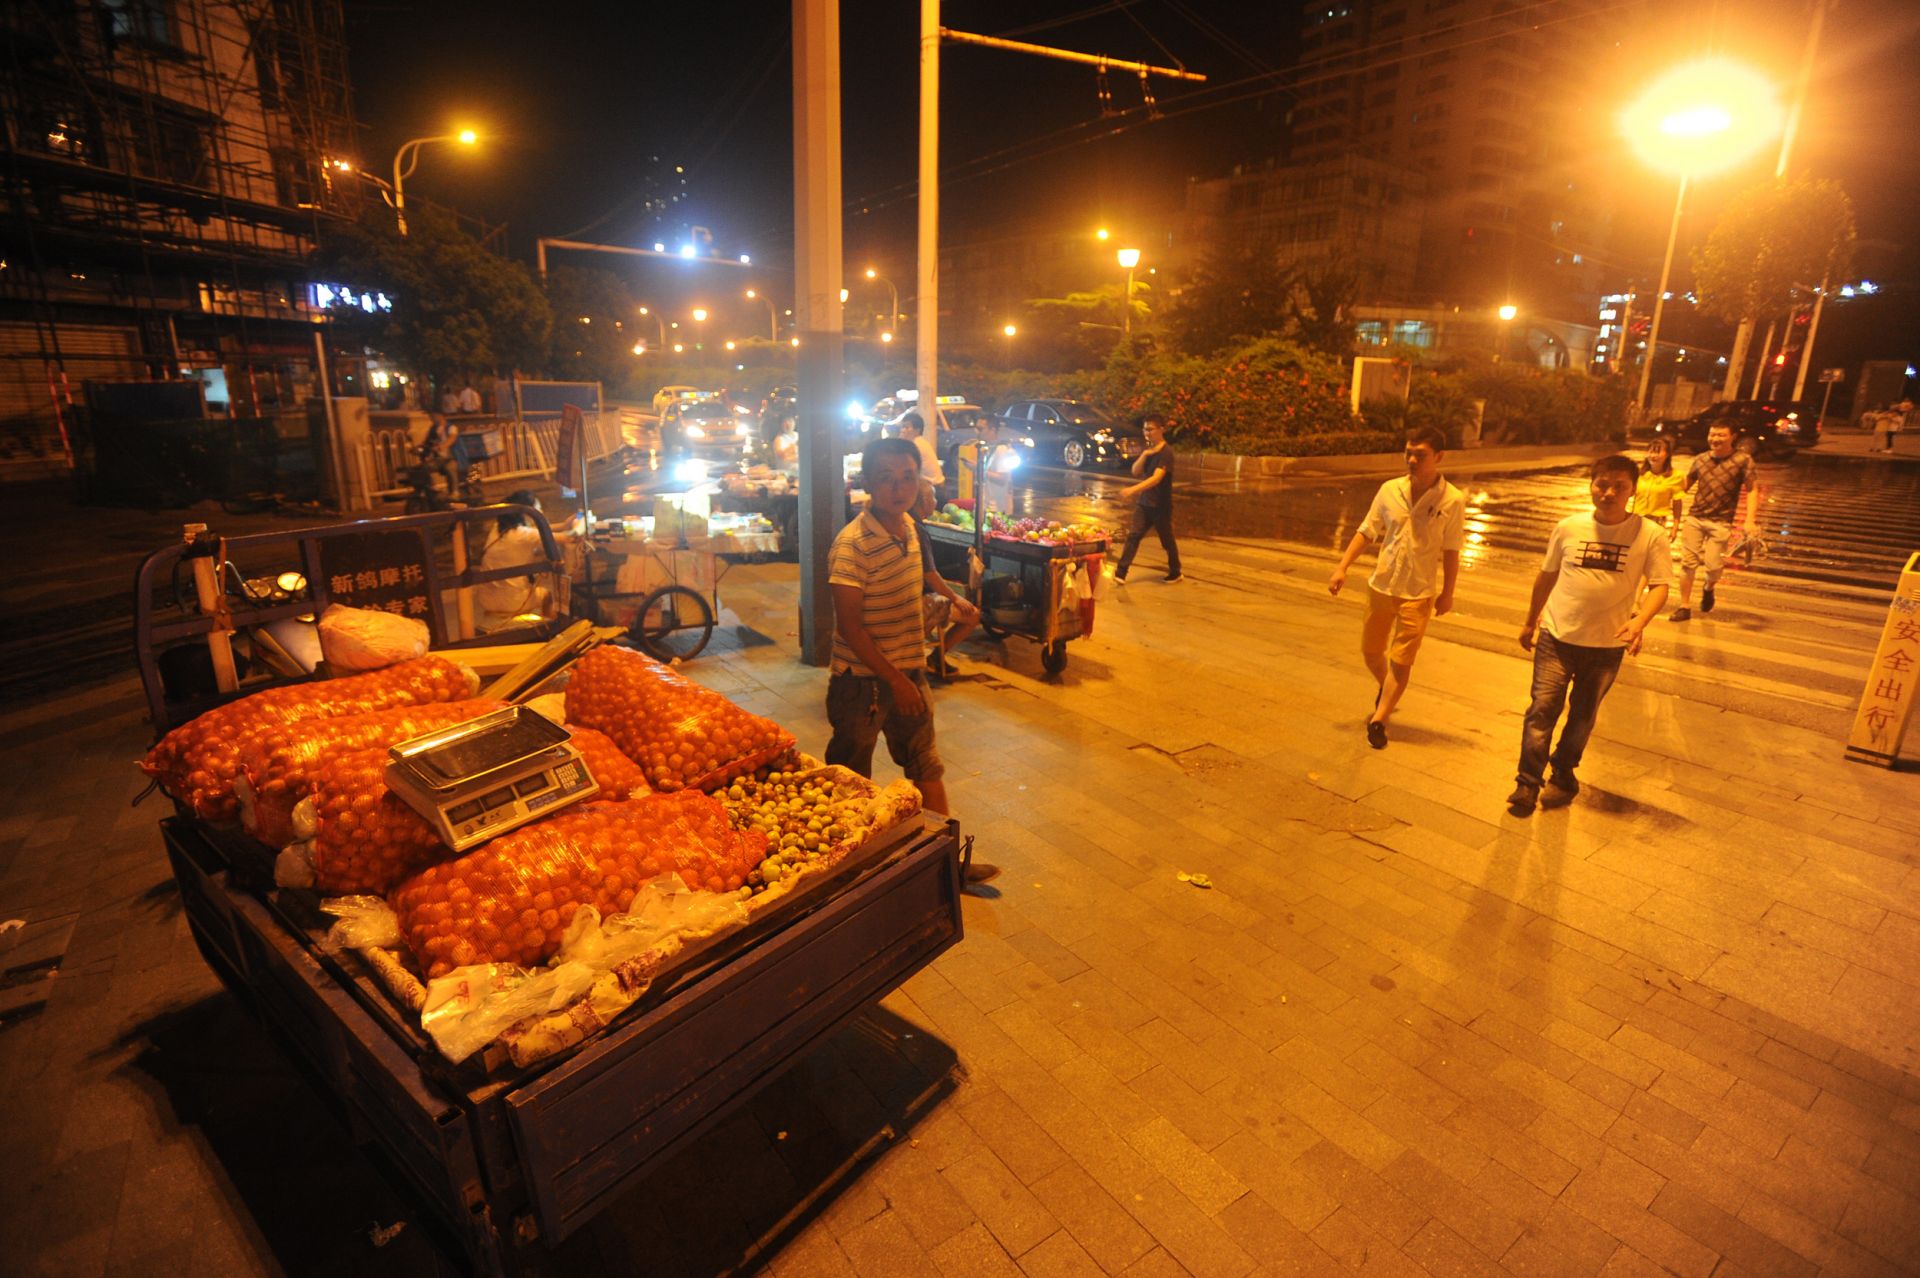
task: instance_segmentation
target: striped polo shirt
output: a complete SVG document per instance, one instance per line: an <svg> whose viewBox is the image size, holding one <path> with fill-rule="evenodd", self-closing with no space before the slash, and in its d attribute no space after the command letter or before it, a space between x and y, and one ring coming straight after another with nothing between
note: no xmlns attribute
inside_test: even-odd
<svg viewBox="0 0 1920 1278"><path fill-rule="evenodd" d="M860 587L864 592L862 615L866 629L883 655L902 673L911 673L924 665L923 564L912 520L907 520L905 538L895 538L869 512L865 511L840 531L832 544L829 564L831 585ZM870 677L874 674L835 630L831 668Z"/></svg>

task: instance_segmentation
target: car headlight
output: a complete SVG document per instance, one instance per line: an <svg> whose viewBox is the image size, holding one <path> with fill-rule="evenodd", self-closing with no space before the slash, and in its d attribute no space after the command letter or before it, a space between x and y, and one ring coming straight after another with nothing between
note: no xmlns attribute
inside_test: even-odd
<svg viewBox="0 0 1920 1278"><path fill-rule="evenodd" d="M748 437L752 433L750 425L744 422L736 424L735 433L737 437Z"/></svg>
<svg viewBox="0 0 1920 1278"><path fill-rule="evenodd" d="M1799 422L1792 420L1784 419L1774 424L1780 433L1792 433L1797 434L1801 428Z"/></svg>
<svg viewBox="0 0 1920 1278"><path fill-rule="evenodd" d="M1035 439L1031 436L1023 436L1018 440L1023 446L1030 449L1035 447Z"/></svg>
<svg viewBox="0 0 1920 1278"><path fill-rule="evenodd" d="M678 462L673 471L673 478L678 482L689 485L697 485L705 482L708 476L707 463L696 459L689 459Z"/></svg>
<svg viewBox="0 0 1920 1278"><path fill-rule="evenodd" d="M691 439L702 439L706 438L706 432L702 427L693 424L689 424L684 427L685 436Z"/></svg>
<svg viewBox="0 0 1920 1278"><path fill-rule="evenodd" d="M1104 443L1112 440L1112 435L1110 431L1102 429L1095 432L1092 437L1096 441Z"/></svg>

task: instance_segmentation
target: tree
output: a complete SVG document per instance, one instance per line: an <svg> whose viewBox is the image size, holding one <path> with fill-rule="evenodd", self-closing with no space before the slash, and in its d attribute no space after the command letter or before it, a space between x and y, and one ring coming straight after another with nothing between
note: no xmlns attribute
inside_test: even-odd
<svg viewBox="0 0 1920 1278"><path fill-rule="evenodd" d="M1167 326L1177 348L1189 354L1210 354L1238 340L1289 331L1296 278L1292 269L1282 265L1276 242L1270 238L1220 243L1209 249L1167 313Z"/></svg>
<svg viewBox="0 0 1920 1278"><path fill-rule="evenodd" d="M549 270L545 294L554 319L545 367L556 378L622 383L633 373L637 358L632 349L637 340L651 339L654 331L650 322L642 329L634 326L638 303L623 278L608 271L561 266Z"/></svg>
<svg viewBox="0 0 1920 1278"><path fill-rule="evenodd" d="M1326 353L1344 356L1352 354L1356 325L1352 314L1358 290L1358 274L1346 264L1334 262L1312 271L1297 274L1289 291L1287 307L1288 320L1297 340L1312 348Z"/></svg>
<svg viewBox="0 0 1920 1278"><path fill-rule="evenodd" d="M1852 203L1837 181L1806 179L1770 182L1742 194L1723 215L1705 244L1693 253L1695 288L1702 312L1740 325L1722 396L1736 396L1754 323L1789 307L1797 291L1808 291L1844 277L1850 266L1856 235Z"/></svg>
<svg viewBox="0 0 1920 1278"><path fill-rule="evenodd" d="M361 222L331 229L324 237L318 258L330 277L360 290L385 292L394 301L391 313L366 318L368 340L419 372L441 379L453 373L538 367L545 357L552 321L548 303L525 266L491 254L443 211L424 208L409 218L409 236L400 236L380 209Z"/></svg>

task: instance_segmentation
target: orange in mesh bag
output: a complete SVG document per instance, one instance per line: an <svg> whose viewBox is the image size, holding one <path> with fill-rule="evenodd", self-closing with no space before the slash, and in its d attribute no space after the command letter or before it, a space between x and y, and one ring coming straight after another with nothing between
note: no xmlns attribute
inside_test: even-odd
<svg viewBox="0 0 1920 1278"><path fill-rule="evenodd" d="M765 853L765 835L733 830L720 803L702 793L651 794L627 803L590 802L507 834L459 858L432 866L395 888L390 898L409 948L430 979L469 964L491 962L536 966L555 954L570 922L581 906L592 905L603 917L626 911L641 883L662 873L676 873L691 888L718 892L738 890Z"/></svg>
<svg viewBox="0 0 1920 1278"><path fill-rule="evenodd" d="M587 653L576 665L566 692L568 722L584 724L604 732L645 771L656 790L708 789L744 774L788 752L796 739L778 724L752 714L640 653L604 645Z"/></svg>
<svg viewBox="0 0 1920 1278"><path fill-rule="evenodd" d="M453 856L428 822L400 797L389 792L386 780L387 750L383 747L333 755L318 762L311 772L315 830L313 859L316 887L333 892L384 894L403 879ZM643 774L602 734L587 728L573 728L573 741L600 787L599 799L618 801L649 792Z"/></svg>
<svg viewBox="0 0 1920 1278"><path fill-rule="evenodd" d="M278 848L297 837L293 822L294 808L310 791L314 766L336 755L390 745L500 709L505 703L487 699L474 699L337 716L293 725L270 724L254 729L239 746L243 784L236 782L242 824L263 842Z"/></svg>
<svg viewBox="0 0 1920 1278"><path fill-rule="evenodd" d="M358 675L268 689L220 706L173 730L151 749L139 766L175 798L191 806L196 815L208 820L230 820L238 810L232 786L240 774L240 747L247 735L264 727L412 705L464 700L477 691L477 678L467 667L434 654L380 670Z"/></svg>

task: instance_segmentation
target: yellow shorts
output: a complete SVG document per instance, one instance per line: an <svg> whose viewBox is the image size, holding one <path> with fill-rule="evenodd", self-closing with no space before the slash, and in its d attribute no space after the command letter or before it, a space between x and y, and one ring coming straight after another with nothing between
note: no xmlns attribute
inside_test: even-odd
<svg viewBox="0 0 1920 1278"><path fill-rule="evenodd" d="M1413 663L1433 614L1434 597L1399 598L1383 594L1369 586L1367 610L1362 630L1362 652L1370 657L1385 655L1392 664L1408 667Z"/></svg>

